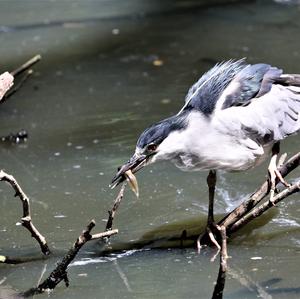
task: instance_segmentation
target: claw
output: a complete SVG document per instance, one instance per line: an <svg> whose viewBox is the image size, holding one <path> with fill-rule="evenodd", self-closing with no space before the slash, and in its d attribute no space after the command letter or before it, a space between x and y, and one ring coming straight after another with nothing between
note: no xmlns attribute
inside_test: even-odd
<svg viewBox="0 0 300 299"><path fill-rule="evenodd" d="M276 187L276 182L277 178L285 187L290 187L291 185L287 182L284 179L279 171L277 167L276 162L277 155L276 154L272 156L268 169L270 182L270 195L269 202L273 205L275 205L273 200L274 198ZM283 158L282 156L279 161L278 166L281 164L282 164Z"/></svg>
<svg viewBox="0 0 300 299"><path fill-rule="evenodd" d="M209 227L207 228L208 234L209 236L211 241L217 248L219 251L221 248L221 247L217 241L214 235Z"/></svg>
<svg viewBox="0 0 300 299"><path fill-rule="evenodd" d="M221 247L216 239L215 234L214 236L213 230L219 232L220 232L220 228L217 224L213 223L210 223L206 228L206 230L211 241L216 247L219 253ZM202 246L200 242L202 235L199 235L198 239L197 240L197 249L198 253L200 253Z"/></svg>

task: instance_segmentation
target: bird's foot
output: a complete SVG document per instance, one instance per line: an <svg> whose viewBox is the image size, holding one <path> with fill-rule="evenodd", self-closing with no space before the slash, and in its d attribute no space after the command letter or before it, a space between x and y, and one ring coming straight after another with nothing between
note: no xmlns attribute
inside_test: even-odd
<svg viewBox="0 0 300 299"><path fill-rule="evenodd" d="M270 186L270 195L269 202L273 205L275 205L274 200L275 193L276 189L276 184L277 178L284 186L288 187L292 186L287 182L285 181L278 169L278 168L283 162L286 155L282 155L281 159L279 161L278 165L276 165L276 158L274 155L271 159L268 169Z"/></svg>
<svg viewBox="0 0 300 299"><path fill-rule="evenodd" d="M221 247L217 240L216 235L216 234L220 234L221 229L220 226L213 222L211 222L207 224L206 231L212 244L216 247L218 251L217 253L220 251ZM202 235L199 235L198 239L197 240L197 249L198 253L200 253L202 245L201 244L201 239Z"/></svg>

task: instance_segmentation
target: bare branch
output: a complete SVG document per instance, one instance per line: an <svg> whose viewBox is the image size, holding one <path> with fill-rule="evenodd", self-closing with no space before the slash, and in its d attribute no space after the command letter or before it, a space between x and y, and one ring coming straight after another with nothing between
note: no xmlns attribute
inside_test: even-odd
<svg viewBox="0 0 300 299"><path fill-rule="evenodd" d="M0 255L0 265L1 263L6 264L18 264L31 262L35 261L39 261L47 258L49 256L37 256L19 257L12 257L8 256Z"/></svg>
<svg viewBox="0 0 300 299"><path fill-rule="evenodd" d="M123 199L125 187L126 185L127 184L123 183L119 192L114 202L112 209L109 212L108 210L109 217L107 221L106 227L106 231L111 230L113 225L113 219L114 221L115 214L120 204L122 199Z"/></svg>
<svg viewBox="0 0 300 299"><path fill-rule="evenodd" d="M64 257L61 262L59 262L57 266L45 280L35 288L29 290L22 294L25 297L29 297L35 294L43 293L47 290L53 290L61 281L65 281L67 288L69 285L67 274L67 268L76 256L79 251L84 244L88 241L111 236L118 233L117 229L91 235L91 231L95 225L95 221L91 220L86 229L82 232L73 245Z"/></svg>
<svg viewBox="0 0 300 299"><path fill-rule="evenodd" d="M268 180L262 184L260 188L251 195L249 199L244 202L227 216L222 220L220 221L220 225L224 225L228 227L233 224L236 220L241 218L242 217L249 211L254 207L268 194L269 190L269 184ZM300 152L299 152L291 158L279 168L280 174L284 177L292 171L297 167L299 166L300 162Z"/></svg>
<svg viewBox="0 0 300 299"><path fill-rule="evenodd" d="M233 224L241 219L248 213L258 205L267 195L270 189L268 180L266 180L249 198L240 204L240 205L218 222L218 226L225 226L228 234L232 233L231 227ZM281 166L278 169L282 176L283 177L287 176L291 172L300 165L300 152L298 152ZM210 239L206 231L201 237L200 244L210 244ZM278 179L276 183L278 183Z"/></svg>
<svg viewBox="0 0 300 299"><path fill-rule="evenodd" d="M45 237L39 232L37 228L33 225L31 217L29 199L19 185L13 176L6 173L2 170L0 170L0 181L5 181L9 183L11 185L15 192L15 197L18 196L22 202L23 208L23 216L21 219L22 221L22 225L31 233L32 237L36 239L40 246L42 251L45 255L49 255L50 254L50 250L47 244Z"/></svg>
<svg viewBox="0 0 300 299"><path fill-rule="evenodd" d="M242 227L255 218L256 218L261 215L285 198L292 194L300 191L300 179L298 182L285 189L278 194L273 198L273 205L271 201L267 201L254 209L234 223L229 229L228 233L230 234L236 231Z"/></svg>
<svg viewBox="0 0 300 299"><path fill-rule="evenodd" d="M269 183L267 179L250 197L248 200L244 201L241 205L236 208L218 223L221 227L223 225L228 228L235 222L242 217L253 208L260 202L262 201L269 192ZM287 176L288 174L300 165L300 152L298 152L279 168L279 171L283 177Z"/></svg>
<svg viewBox="0 0 300 299"><path fill-rule="evenodd" d="M91 237L91 240L99 239L109 237L118 233L118 229L113 229L115 230L111 230L95 234L94 233Z"/></svg>
<svg viewBox="0 0 300 299"><path fill-rule="evenodd" d="M37 54L39 55L36 55L26 62L16 69L10 72L12 76L16 76L20 74L30 68L35 64L41 60L41 55Z"/></svg>

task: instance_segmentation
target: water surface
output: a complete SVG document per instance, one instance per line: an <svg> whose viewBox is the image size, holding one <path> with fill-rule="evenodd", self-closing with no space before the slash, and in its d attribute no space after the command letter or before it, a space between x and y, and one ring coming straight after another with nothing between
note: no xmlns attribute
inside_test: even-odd
<svg viewBox="0 0 300 299"><path fill-rule="evenodd" d="M45 265L48 274L63 253L72 243L90 219L95 218L97 225L95 231L102 231L116 192L109 189L108 185L118 166L129 158L133 151L137 137L144 128L156 121L176 113L181 107L188 88L205 71L218 61L234 58L248 57L249 62L266 62L278 66L291 73L300 71L299 6L286 6L267 1L183 10L151 10L151 14L130 13L117 1L103 13L101 2L88 1L85 9L70 9L64 20L60 8L49 10L50 21L40 17L35 19L16 1L3 1L0 5L0 18L1 22L0 43L1 71L11 70L38 52L44 59L35 67L36 73L17 94L0 108L0 136L26 128L30 135L28 142L21 145L3 145L0 149L1 168L14 175L30 198L34 222L47 238L50 246L54 251L54 256L46 261L38 261L17 266L0 266L1 288L22 291L35 286ZM192 298L210 298L218 270L218 259L214 262L209 261L216 251L207 248L199 256L193 248L187 249L142 250L99 258L99 245L92 244L84 248L69 272L71 286L67 289L62 284L51 294L52 298ZM224 298L299 298L299 246L300 242L299 195L295 195L279 205L272 213L256 222L257 229L239 235L229 243L230 266ZM163 225L181 222L204 223L207 211L206 173L183 173L168 163L161 163L144 170L138 175L141 196L139 200L128 190L116 217L115 225L121 232L110 241L114 244L139 239L146 233ZM13 256L36 255L40 250L23 228L15 225L21 217L20 203L14 196L9 186L0 184L1 202L0 253ZM216 203L216 213L221 214L229 211L254 190L265 179L267 163L255 169L241 174L219 173ZM291 137L282 144L282 150L291 155L299 150L299 137ZM292 181L300 176L298 169L288 179ZM41 5L35 6L37 15L46 8ZM162 60L162 66L154 66L154 60ZM49 297L46 293L39 298Z"/></svg>

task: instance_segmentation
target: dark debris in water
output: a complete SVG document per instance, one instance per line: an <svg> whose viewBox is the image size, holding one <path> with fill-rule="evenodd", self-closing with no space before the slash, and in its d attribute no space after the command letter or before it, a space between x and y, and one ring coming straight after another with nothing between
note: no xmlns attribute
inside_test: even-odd
<svg viewBox="0 0 300 299"><path fill-rule="evenodd" d="M2 142L11 143L19 144L20 143L26 142L28 138L28 134L26 130L23 129L18 132L14 134L15 133L10 133L9 135L0 137L0 139Z"/></svg>

